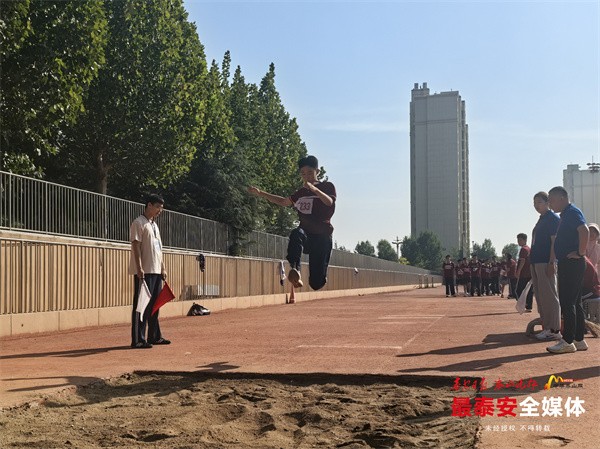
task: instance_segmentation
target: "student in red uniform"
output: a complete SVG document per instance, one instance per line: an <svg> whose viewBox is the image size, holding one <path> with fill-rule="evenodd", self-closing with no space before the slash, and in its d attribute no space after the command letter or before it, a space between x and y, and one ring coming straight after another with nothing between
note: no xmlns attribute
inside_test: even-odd
<svg viewBox="0 0 600 449"><path fill-rule="evenodd" d="M456 293L458 293L458 288L460 285L464 285L464 271L462 265L462 260L458 258L457 264L455 269L456 275Z"/></svg>
<svg viewBox="0 0 600 449"><path fill-rule="evenodd" d="M500 286L500 294L501 298L504 298L504 291L506 286L509 285L508 274L508 268L507 255L503 253L502 258L499 264L500 268L500 278L499 282ZM509 287L509 293L510 291L510 285Z"/></svg>
<svg viewBox="0 0 600 449"><path fill-rule="evenodd" d="M472 254L472 258L469 265L471 274L471 282L470 295L473 296L475 295L475 291L477 291L478 296L482 296L481 289L481 264L476 254Z"/></svg>
<svg viewBox="0 0 600 449"><path fill-rule="evenodd" d="M333 227L330 220L335 211L336 195L335 186L330 182L320 182L317 178L319 171L317 158L313 156L308 156L299 160L298 165L303 186L289 197L283 197L265 192L255 187L251 187L247 190L252 194L264 198L273 203L285 207L294 207L298 213L300 223L298 227L291 232L289 240L287 259L291 267L288 278L295 289L303 286L300 270L302 253L309 254L309 284L315 291L320 289L327 283L327 273L332 247L332 239Z"/></svg>
<svg viewBox="0 0 600 449"><path fill-rule="evenodd" d="M490 286L492 295L500 295L500 287L499 283L500 279L500 269L501 271L500 263L496 260L496 256L492 256L491 259Z"/></svg>
<svg viewBox="0 0 600 449"><path fill-rule="evenodd" d="M444 262L442 266L445 286L446 286L446 297L453 296L451 297L456 297L455 284L454 278L455 276L455 265L452 261L450 255L447 255Z"/></svg>
<svg viewBox="0 0 600 449"><path fill-rule="evenodd" d="M470 296L471 282L471 271L467 258L465 257L462 261L464 281L464 296Z"/></svg>
<svg viewBox="0 0 600 449"><path fill-rule="evenodd" d="M517 284L516 267L516 263L511 254L507 252L506 257L506 267L508 282L509 290L508 299L517 299L515 290Z"/></svg>
<svg viewBox="0 0 600 449"><path fill-rule="evenodd" d="M489 296L491 295L491 285L490 287L491 279L491 266L488 260L483 260L482 263L481 270L482 294Z"/></svg>
<svg viewBox="0 0 600 449"><path fill-rule="evenodd" d="M523 233L519 233L517 236L517 240L518 244L521 248L519 253L519 257L516 271L517 283L515 291L517 300L531 279L530 254L530 248L527 244L527 235ZM530 289L526 299L526 312L531 313L532 311L533 293L533 288Z"/></svg>
<svg viewBox="0 0 600 449"><path fill-rule="evenodd" d="M581 295L583 301L590 298L596 298L600 297L600 282L598 278L598 274L595 266L587 256L585 258L586 264L581 290Z"/></svg>

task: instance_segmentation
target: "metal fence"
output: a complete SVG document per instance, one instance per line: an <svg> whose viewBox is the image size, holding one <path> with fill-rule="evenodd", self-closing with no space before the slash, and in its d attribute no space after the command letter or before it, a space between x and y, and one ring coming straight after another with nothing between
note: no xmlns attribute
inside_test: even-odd
<svg viewBox="0 0 600 449"><path fill-rule="evenodd" d="M143 212L144 205L142 204L13 174L0 171L0 229L5 229L116 242L129 242L129 228L132 221ZM163 243L166 248L197 250L211 253L226 254L228 249L228 226L221 223L167 210L158 217L157 222L160 226Z"/></svg>
<svg viewBox="0 0 600 449"><path fill-rule="evenodd" d="M129 228L132 221L143 212L143 204L0 171L0 229L74 237L115 242L129 242ZM165 248L197 251L218 254L227 254L230 243L228 226L222 223L172 211L164 210L157 220ZM335 266L407 273L429 273L429 271L376 258L333 249L330 265ZM248 234L243 245L245 255L256 258L284 260L287 248L287 237L254 231Z"/></svg>

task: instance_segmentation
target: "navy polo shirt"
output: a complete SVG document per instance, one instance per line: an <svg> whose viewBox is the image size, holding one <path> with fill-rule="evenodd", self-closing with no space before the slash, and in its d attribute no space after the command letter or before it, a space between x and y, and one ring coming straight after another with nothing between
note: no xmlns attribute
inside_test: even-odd
<svg viewBox="0 0 600 449"><path fill-rule="evenodd" d="M577 229L580 225L585 225L586 221L580 209L570 203L561 213L560 220L556 236L554 247L555 255L558 261L559 260L566 258L568 254L574 251L579 252L579 237Z"/></svg>
<svg viewBox="0 0 600 449"><path fill-rule="evenodd" d="M532 242L530 256L530 261L532 264L541 263L547 263L550 261L551 241L551 237L556 235L560 219L558 214L549 209L545 214L541 215L536 225L533 230L532 236Z"/></svg>

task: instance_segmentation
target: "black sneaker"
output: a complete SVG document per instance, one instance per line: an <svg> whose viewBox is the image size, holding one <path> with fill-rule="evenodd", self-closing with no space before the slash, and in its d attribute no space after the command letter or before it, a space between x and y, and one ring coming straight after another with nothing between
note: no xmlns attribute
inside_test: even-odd
<svg viewBox="0 0 600 449"><path fill-rule="evenodd" d="M131 347L135 349L141 349L152 348L152 344L149 343L144 341L145 342L139 342L135 344L132 344Z"/></svg>

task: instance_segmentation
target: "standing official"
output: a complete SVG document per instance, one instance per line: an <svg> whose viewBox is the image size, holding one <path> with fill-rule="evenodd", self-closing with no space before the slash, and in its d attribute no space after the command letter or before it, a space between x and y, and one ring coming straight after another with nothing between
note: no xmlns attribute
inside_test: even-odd
<svg viewBox="0 0 600 449"><path fill-rule="evenodd" d="M585 318L581 300L581 292L586 263L585 257L589 236L589 231L582 211L569 202L568 193L562 186L552 188L549 192L549 207L560 214L560 220L551 254L549 271L553 270L555 261L557 263L558 285L559 300L564 322L562 338L557 344L546 348L550 353L568 353L586 350L588 346L584 339L585 323Z"/></svg>
<svg viewBox="0 0 600 449"><path fill-rule="evenodd" d="M163 281L167 276L162 255L162 243L159 230L154 220L163 212L164 201L160 196L153 194L147 197L143 214L134 220L130 227L131 254L129 268L129 274L134 276L134 291L132 317L132 338L131 347L136 348L151 348L153 344L161 345L170 344L170 340L163 339L158 320L159 311L151 315L152 308L162 288ZM137 309L142 281L145 281L150 293L150 301L141 317ZM144 335L148 324L148 336Z"/></svg>

